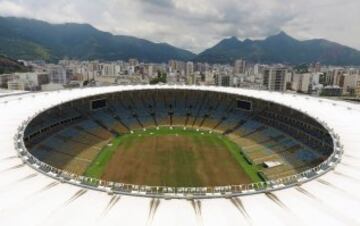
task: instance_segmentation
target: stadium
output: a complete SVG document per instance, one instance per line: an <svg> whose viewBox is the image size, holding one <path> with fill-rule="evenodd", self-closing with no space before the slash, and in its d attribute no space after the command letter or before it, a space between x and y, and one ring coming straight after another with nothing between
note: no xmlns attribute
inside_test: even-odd
<svg viewBox="0 0 360 226"><path fill-rule="evenodd" d="M1 191L0 221L7 225L63 225L238 225L325 225L360 225L356 212L360 205L358 191L360 184L358 143L359 106L355 104L300 95L254 90L212 87L149 85L143 86L110 86L47 92L4 95L0 100L2 107L1 116L0 187Z"/></svg>

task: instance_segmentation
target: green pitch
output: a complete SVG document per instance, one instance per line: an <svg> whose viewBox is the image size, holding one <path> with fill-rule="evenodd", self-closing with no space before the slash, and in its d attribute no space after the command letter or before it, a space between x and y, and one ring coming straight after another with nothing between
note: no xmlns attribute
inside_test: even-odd
<svg viewBox="0 0 360 226"><path fill-rule="evenodd" d="M138 130L133 133L125 134L115 138L107 145L103 148L89 166L84 174L86 176L124 183L166 186L208 186L238 184L243 184L257 182L262 180L259 176L257 167L248 163L242 154L241 148L227 137L217 133L211 133L208 131L199 131L191 129L162 127L157 129Z"/></svg>

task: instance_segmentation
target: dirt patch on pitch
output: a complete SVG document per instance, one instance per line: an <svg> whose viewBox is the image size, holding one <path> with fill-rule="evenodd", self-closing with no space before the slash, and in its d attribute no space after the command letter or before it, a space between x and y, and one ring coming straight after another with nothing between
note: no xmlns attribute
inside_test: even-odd
<svg viewBox="0 0 360 226"><path fill-rule="evenodd" d="M159 136L135 136L130 139L124 140L106 167L101 179L125 183L136 184L166 186L209 186L251 183L250 179L243 170L224 145L216 138L208 136L188 136L163 135Z"/></svg>

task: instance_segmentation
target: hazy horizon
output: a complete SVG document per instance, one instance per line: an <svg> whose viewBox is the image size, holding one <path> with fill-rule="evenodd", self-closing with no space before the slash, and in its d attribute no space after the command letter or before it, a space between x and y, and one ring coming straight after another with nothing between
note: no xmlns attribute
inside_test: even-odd
<svg viewBox="0 0 360 226"><path fill-rule="evenodd" d="M299 40L317 39L322 38L360 50L360 26L356 26L360 19L360 14L356 13L360 6L360 1L354 0L323 0L315 2L308 0L220 0L155 0L151 1L141 0L98 0L94 1L76 0L72 1L66 0L51 1L39 0L0 0L0 16L9 16L22 17L41 20L51 23L87 23L102 31L110 32L115 35L129 35L159 43L168 43L177 47L189 50L195 53L201 52L222 40L233 36L241 40L249 38L254 40L263 39L282 31Z"/></svg>

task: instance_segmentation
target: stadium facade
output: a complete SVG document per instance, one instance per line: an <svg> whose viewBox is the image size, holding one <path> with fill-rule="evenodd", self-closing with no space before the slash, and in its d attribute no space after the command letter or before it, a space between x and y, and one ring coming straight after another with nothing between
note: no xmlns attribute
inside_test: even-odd
<svg viewBox="0 0 360 226"><path fill-rule="evenodd" d="M357 216L357 210L360 206L360 198L357 192L360 186L360 176L358 164L360 160L358 136L360 106L351 103L328 100L299 95L241 89L210 87L162 86L116 86L69 90L41 93L31 93L4 97L0 99L1 109L1 119L2 148L0 154L0 187L1 191L0 220L5 225L110 225L118 224L131 225L262 225L271 223L271 225L355 225L360 223ZM233 190L217 191L210 194L197 197L198 192L191 192L190 196L182 192L185 199L178 199L169 191L163 196L136 197L125 194L133 193L123 189L115 190L109 189L109 184L99 183L96 188L84 186L78 178L67 177L52 170L44 171L44 166L31 160L22 143L22 138L26 138L26 126L34 117L55 106L80 99L126 91L139 92L145 90L182 90L212 92L239 96L264 101L288 108L307 116L328 132L328 143L333 145L328 155L321 164L305 170L313 170L305 174L301 173L294 178L275 178L265 186L251 186ZM143 194L147 191L139 190L132 195ZM247 103L239 103L247 107Z"/></svg>

